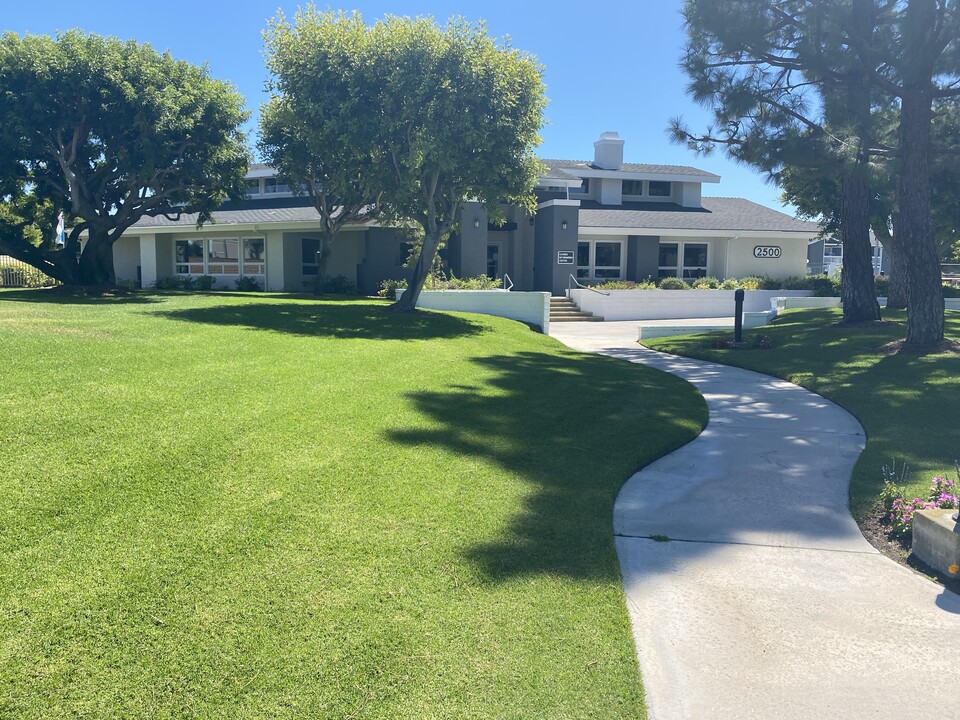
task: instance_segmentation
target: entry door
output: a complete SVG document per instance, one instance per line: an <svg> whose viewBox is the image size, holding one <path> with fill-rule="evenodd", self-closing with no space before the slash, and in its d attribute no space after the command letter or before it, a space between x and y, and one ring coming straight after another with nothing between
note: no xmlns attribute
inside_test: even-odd
<svg viewBox="0 0 960 720"><path fill-rule="evenodd" d="M487 243L487 276L493 280L501 276L500 256L501 248L501 243Z"/></svg>

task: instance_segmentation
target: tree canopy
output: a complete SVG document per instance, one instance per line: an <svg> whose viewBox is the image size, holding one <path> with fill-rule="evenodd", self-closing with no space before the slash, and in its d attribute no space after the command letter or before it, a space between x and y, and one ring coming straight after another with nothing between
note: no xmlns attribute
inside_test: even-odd
<svg viewBox="0 0 960 720"><path fill-rule="evenodd" d="M809 0L687 0L685 7L689 40L685 67L691 78L690 94L715 108L717 124L702 136L691 133L678 121L673 124L676 137L702 150L721 142L734 157L767 170L774 178L786 168L811 168L828 176L833 171L839 181L838 221L844 241L844 318L852 322L870 317L849 312L847 307L868 308L867 279L850 283L869 268L868 228L871 214L871 180L884 174L871 171L871 162L893 162L895 180L896 254L904 271L908 310L907 348L918 350L938 347L943 338L943 304L931 206L932 128L944 100L960 95L960 16L956 0L848 0L826 3ZM879 141L878 118L885 120L888 109L893 106L898 126L893 143ZM801 182L814 189L809 173Z"/></svg>
<svg viewBox="0 0 960 720"><path fill-rule="evenodd" d="M378 197L381 210L394 222L422 227L423 241L409 287L395 307L402 310L413 309L441 242L453 230L464 200L480 199L496 217L503 201L533 207L532 190L541 167L532 150L539 142L545 104L541 67L533 57L489 36L485 26L455 18L442 27L429 18L387 17L367 26L359 14L320 12L311 6L297 14L292 26L280 17L267 33L268 56L277 95L267 106L262 148L284 173L315 184L348 210Z"/></svg>
<svg viewBox="0 0 960 720"><path fill-rule="evenodd" d="M210 78L206 69L175 59L144 44L72 30L55 37L5 33L0 40L0 145L6 162L0 162L0 172L7 190L8 216L31 220L12 211L28 209L24 197L34 196L33 205L65 210L75 223L64 248L58 249L22 230L0 233L0 251L32 264L66 283L99 285L114 283L112 244L142 216L196 214L203 223L226 197L241 197L249 155L240 125L247 119L242 96L229 84ZM46 222L34 215L34 226Z"/></svg>
<svg viewBox="0 0 960 720"><path fill-rule="evenodd" d="M265 34L267 67L272 76L267 88L274 94L261 108L259 148L265 160L276 168L280 177L296 190L307 193L321 218L322 236L318 261L317 290L321 290L326 274L327 262L338 234L347 224L372 220L381 214L380 198L385 182L383 175L386 167L378 142L376 118L365 103L362 85L356 82L368 31L360 15L318 11L314 5L299 10L292 23L281 13L271 21Z"/></svg>

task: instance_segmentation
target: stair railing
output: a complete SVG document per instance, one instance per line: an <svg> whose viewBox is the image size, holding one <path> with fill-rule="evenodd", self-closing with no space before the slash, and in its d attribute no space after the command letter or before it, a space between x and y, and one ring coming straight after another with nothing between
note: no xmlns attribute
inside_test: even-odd
<svg viewBox="0 0 960 720"><path fill-rule="evenodd" d="M514 287L514 283L507 273L504 273L503 278L503 290L510 291ZM506 285L509 281L509 286Z"/></svg>
<svg viewBox="0 0 960 720"><path fill-rule="evenodd" d="M610 293L597 290L591 287L584 285L571 273L569 276L567 292L569 298L569 292L573 289L573 285L581 289L589 290L590 291L603 296L609 296Z"/></svg>

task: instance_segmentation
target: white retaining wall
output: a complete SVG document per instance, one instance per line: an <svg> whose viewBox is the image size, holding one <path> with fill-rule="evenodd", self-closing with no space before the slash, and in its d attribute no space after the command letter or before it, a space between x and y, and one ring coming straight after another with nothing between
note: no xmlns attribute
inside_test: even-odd
<svg viewBox="0 0 960 720"><path fill-rule="evenodd" d="M459 311L493 315L540 326L545 334L549 333L550 292L522 292L498 290L454 290L432 291L423 290L419 296L417 307L425 309ZM398 299L403 291L398 289L397 295Z"/></svg>
<svg viewBox="0 0 960 720"><path fill-rule="evenodd" d="M590 290L574 289L569 291L570 296L582 310L604 317L605 321L730 317L734 314L735 303L733 290L618 290L606 291L610 295L601 295ZM772 298L788 296L795 297L810 297L813 291L746 290L744 300L744 313L769 312Z"/></svg>

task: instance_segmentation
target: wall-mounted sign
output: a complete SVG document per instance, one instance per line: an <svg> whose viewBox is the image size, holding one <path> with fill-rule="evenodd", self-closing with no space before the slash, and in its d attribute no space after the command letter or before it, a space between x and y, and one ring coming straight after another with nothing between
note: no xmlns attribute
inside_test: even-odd
<svg viewBox="0 0 960 720"><path fill-rule="evenodd" d="M573 250L560 250L557 254L557 263L561 265L574 264L575 260L575 254Z"/></svg>
<svg viewBox="0 0 960 720"><path fill-rule="evenodd" d="M781 257L782 250L780 246L755 246L753 252L754 258L769 258L773 259Z"/></svg>

